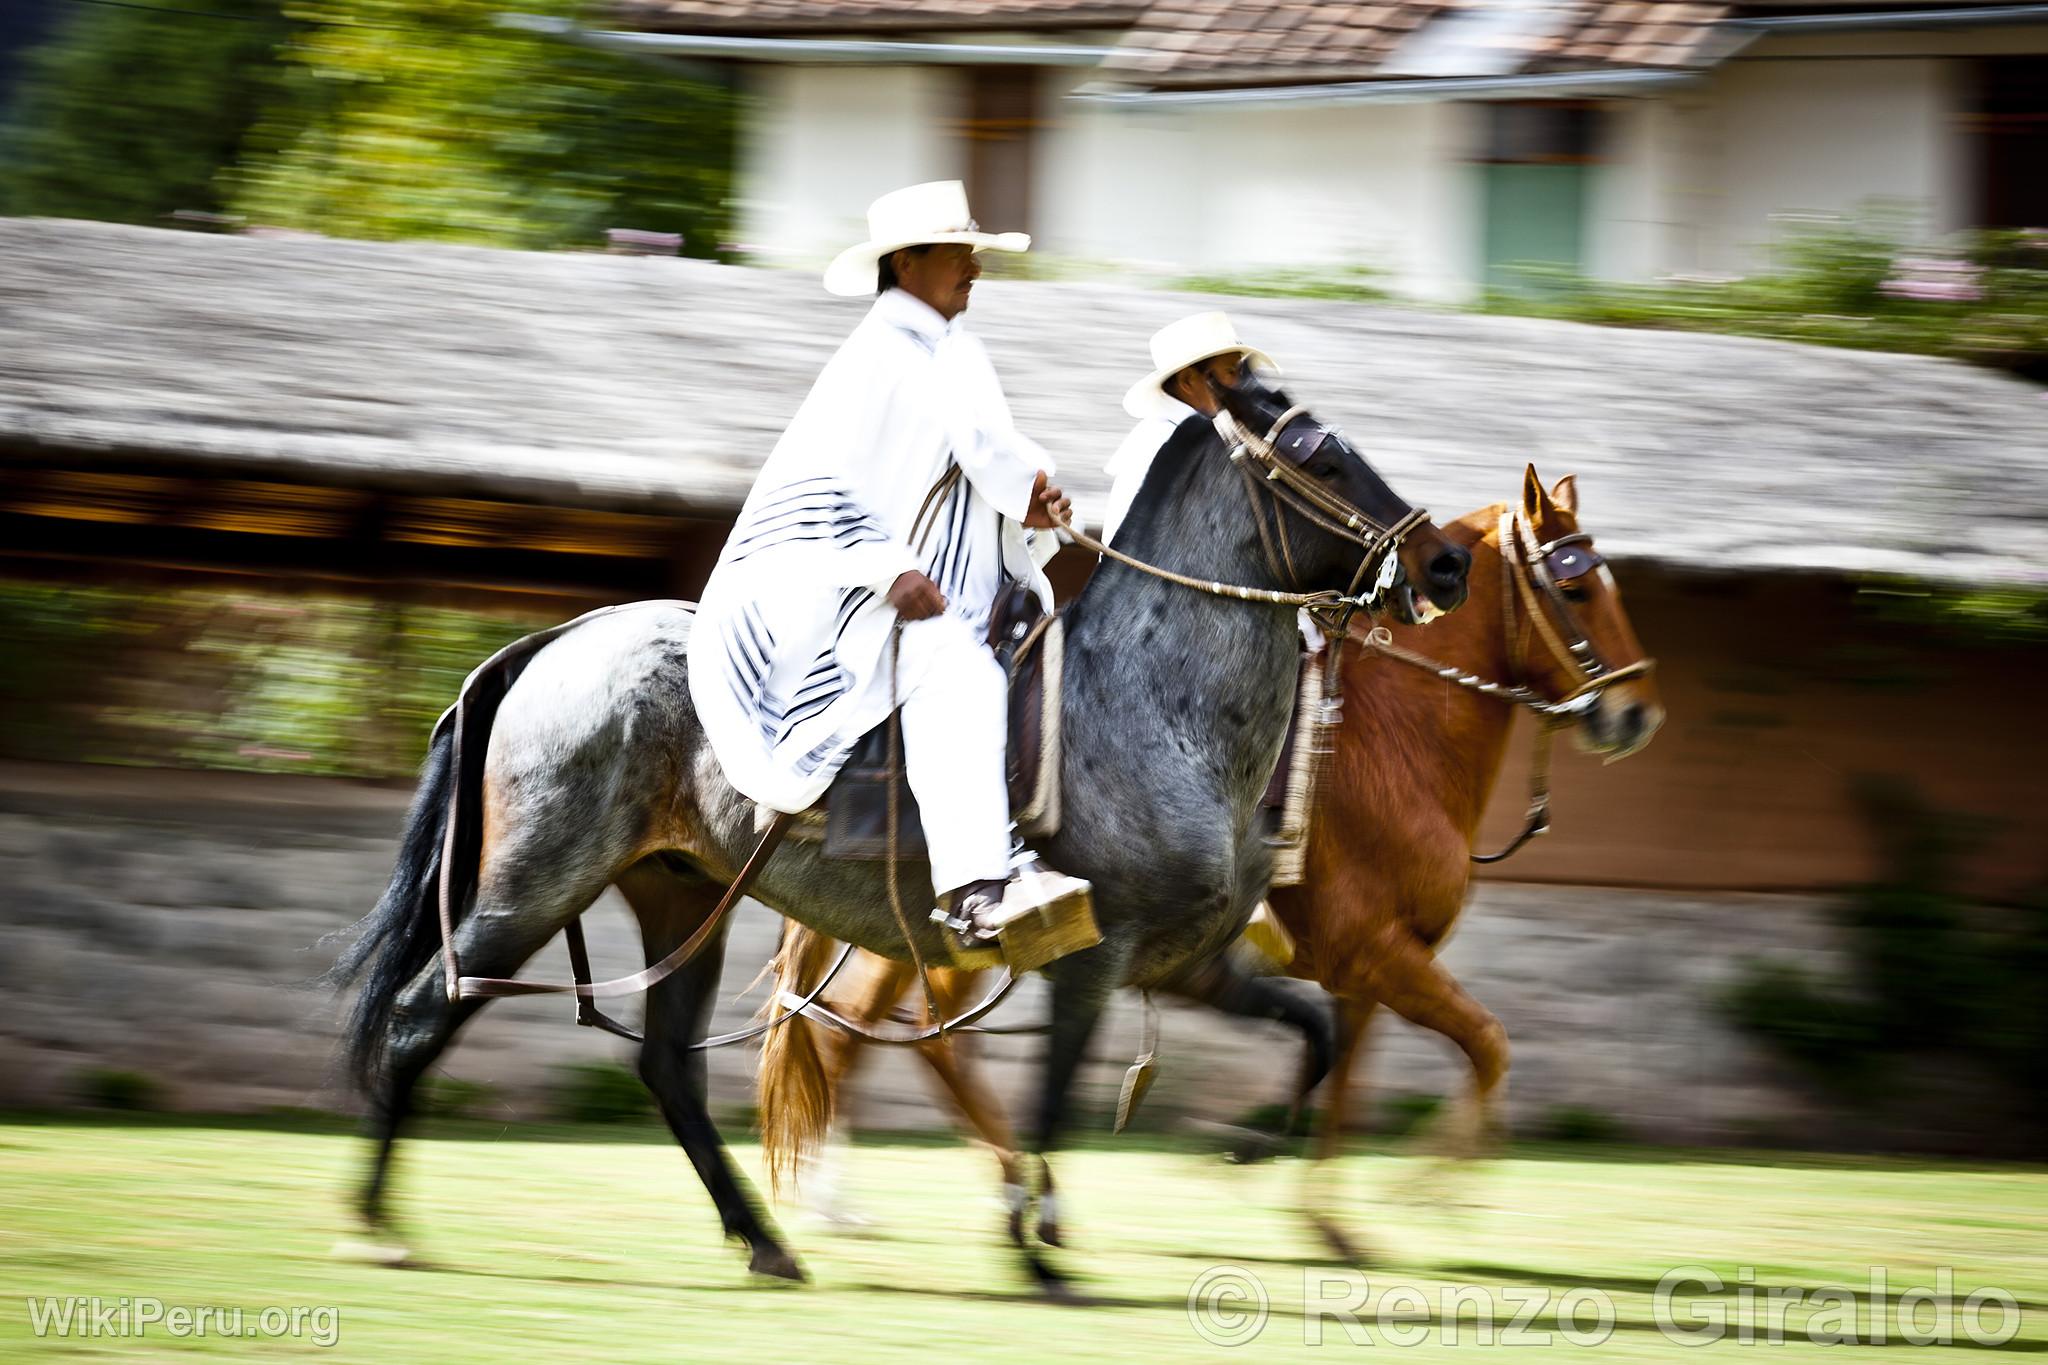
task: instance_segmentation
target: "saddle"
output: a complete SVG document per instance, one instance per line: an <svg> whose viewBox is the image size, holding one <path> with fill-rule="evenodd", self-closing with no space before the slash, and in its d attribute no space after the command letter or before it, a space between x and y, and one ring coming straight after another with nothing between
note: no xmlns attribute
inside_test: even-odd
<svg viewBox="0 0 2048 1365"><path fill-rule="evenodd" d="M1011 582L997 600L990 617L989 642L1009 676L1006 776L1013 820L1026 841L1051 837L1060 826L1062 623L1057 615L1048 615L1027 585ZM823 799L798 817L789 836L822 842L825 858L880 861L889 857L890 747L890 721L885 720L858 741ZM904 858L923 858L928 852L917 805L906 783L897 785L897 852Z"/></svg>

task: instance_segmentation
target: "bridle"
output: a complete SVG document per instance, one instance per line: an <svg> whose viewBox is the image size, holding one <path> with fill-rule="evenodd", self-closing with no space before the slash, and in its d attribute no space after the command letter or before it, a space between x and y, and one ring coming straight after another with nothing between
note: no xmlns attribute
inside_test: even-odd
<svg viewBox="0 0 2048 1365"><path fill-rule="evenodd" d="M1385 626L1376 626L1358 638L1362 648L1433 673L1448 682L1528 709L1539 719L1531 762L1531 799L1522 831L1503 850L1490 854L1471 854L1472 861L1483 864L1500 862L1549 829L1549 755L1555 731L1595 708L1605 688L1654 672L1656 660L1646 657L1618 666L1609 665L1587 635L1563 586L1599 569L1604 561L1591 545L1591 534L1577 531L1539 543L1527 522L1510 507L1502 510L1497 540L1502 567L1503 628L1511 675L1527 678L1525 634L1517 628L1516 604L1573 684L1560 696L1546 697L1523 681L1495 682L1395 644Z"/></svg>
<svg viewBox="0 0 2048 1365"><path fill-rule="evenodd" d="M1226 412L1224 428L1235 440L1229 457L1241 468L1253 493L1254 516L1270 566L1288 582L1299 584L1282 518L1288 511L1327 533L1359 545L1364 552L1350 583L1331 611L1311 607L1334 636L1341 636L1352 614L1362 608L1373 612L1397 575L1398 552L1407 535L1428 519L1424 510L1413 507L1389 526L1378 522L1308 473L1305 467L1335 431L1316 420L1298 404L1281 413L1262 438L1255 437ZM1270 536L1257 494L1261 490L1270 498L1273 527ZM1251 474L1251 461L1267 471L1262 481ZM1370 591L1360 591L1370 581Z"/></svg>
<svg viewBox="0 0 2048 1365"><path fill-rule="evenodd" d="M1408 535L1429 519L1426 510L1412 507L1390 525L1380 522L1306 472L1305 465L1333 433L1297 405L1283 412L1262 437L1246 429L1226 412L1218 424L1230 444L1229 459L1244 472L1262 545L1276 578L1297 586L1291 590L1257 588L1198 578L1153 565L1111 547L1075 527L1070 516L1059 527L1078 545L1140 572L1212 595L1310 611L1338 637L1358 610L1376 613L1398 573L1398 551ZM1300 591L1282 519L1289 511L1330 534L1362 547L1360 563L1345 591ZM1260 492L1271 498L1273 528L1269 531ZM1263 480L1251 471L1254 464L1266 471Z"/></svg>

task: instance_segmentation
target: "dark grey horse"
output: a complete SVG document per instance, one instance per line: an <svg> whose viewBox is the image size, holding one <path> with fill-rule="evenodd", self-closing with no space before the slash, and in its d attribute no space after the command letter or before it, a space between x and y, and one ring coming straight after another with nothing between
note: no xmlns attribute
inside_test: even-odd
<svg viewBox="0 0 2048 1365"><path fill-rule="evenodd" d="M390 886L336 973L363 981L350 1026L351 1063L369 1098L376 1151L361 1210L380 1229L390 1160L416 1082L483 1000L448 1000L439 963L439 868L451 794L478 818L458 820L450 878L458 958L466 975L508 977L613 883L637 914L650 963L677 947L717 903L756 841L756 809L727 783L693 712L685 670L692 614L682 605L650 604L579 624L540 648L502 697L486 746L466 741L458 774L447 725L436 732ZM1213 596L1106 561L1066 615L1062 832L1042 850L1052 865L1092 879L1102 943L1049 965L1052 1021L1031 1151L1054 1150L1070 1085L1109 995L1120 986L1157 983L1231 941L1263 894L1270 870L1254 809L1281 748L1296 676L1297 635L1292 609ZM1234 462L1209 422L1190 420L1160 452L1118 539L1118 548L1153 564L1207 580L1283 590L1347 589L1356 582L1361 546L1268 499L1255 467ZM733 1167L705 1107L701 1040L722 967L723 935L649 993L639 1071L715 1202L727 1234L745 1242L754 1271L802 1277ZM815 845L783 844L752 891L770 907L833 938L891 957L907 957L878 864L822 860ZM1462 602L1468 556L1426 521L1405 537L1386 601L1413 622ZM1300 465L1319 485L1390 527L1411 509L1333 432ZM1246 430L1265 431L1288 409L1288 399L1246 377L1225 399ZM929 877L921 862L900 869L907 901L922 904ZM913 916L923 955L944 958L936 928Z"/></svg>

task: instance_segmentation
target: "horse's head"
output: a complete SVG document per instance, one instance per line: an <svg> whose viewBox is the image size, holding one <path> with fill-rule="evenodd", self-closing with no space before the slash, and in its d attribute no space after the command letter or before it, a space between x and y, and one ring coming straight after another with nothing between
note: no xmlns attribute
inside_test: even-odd
<svg viewBox="0 0 2048 1365"><path fill-rule="evenodd" d="M1396 494L1339 431L1321 424L1277 389L1265 385L1247 365L1240 367L1235 384L1216 390L1225 409L1245 432L1268 443L1277 460L1306 476L1301 489L1307 504L1282 482L1273 488L1276 515L1268 519L1294 588L1373 592L1376 605L1390 606L1397 619L1417 625L1456 608L1465 600L1471 555L1428 520L1417 521L1388 546L1384 534L1409 522L1416 509ZM1366 525L1345 527L1351 510L1364 517ZM1335 502L1322 507L1318 491Z"/></svg>
<svg viewBox="0 0 2048 1365"><path fill-rule="evenodd" d="M1524 685L1549 699L1583 698L1575 739L1581 748L1613 760L1631 755L1647 744L1666 716L1645 655L1625 611L1618 585L1578 521L1575 476L1566 476L1547 492L1532 465L1527 468L1518 509L1502 521L1500 549L1510 567L1514 638L1507 642L1511 658L1517 659Z"/></svg>

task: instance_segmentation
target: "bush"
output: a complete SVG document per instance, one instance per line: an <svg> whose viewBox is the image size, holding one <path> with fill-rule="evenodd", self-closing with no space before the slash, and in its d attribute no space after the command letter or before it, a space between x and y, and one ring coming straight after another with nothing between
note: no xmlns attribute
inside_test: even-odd
<svg viewBox="0 0 2048 1365"><path fill-rule="evenodd" d="M653 1099L634 1070L615 1062L572 1063L559 1069L560 1080L555 1087L555 1111L563 1120L580 1123L617 1123L644 1120L654 1113Z"/></svg>
<svg viewBox="0 0 2048 1365"><path fill-rule="evenodd" d="M1361 265L1342 265L1329 267L1276 269L1225 274L1196 274L1174 280L1170 287L1190 292L1233 295L1243 297L1302 298L1373 302L1391 297L1380 271Z"/></svg>
<svg viewBox="0 0 2048 1365"><path fill-rule="evenodd" d="M78 6L30 56L0 138L0 213L150 223L181 209L214 214L226 206L217 175L233 162L246 134L278 84L277 48L293 31L276 0L209 0L200 16L170 6Z"/></svg>
<svg viewBox="0 0 2048 1365"><path fill-rule="evenodd" d="M1678 279L1648 286L1596 282L1556 268L1530 267L1518 272L1527 287L1489 292L1482 306L1489 311L1612 325L1756 336L1815 344L1938 355L2048 380L2048 232L1972 232L1932 246L1915 247L1899 217L1870 211L1860 218L1806 226L1781 242L1774 267L1748 278Z"/></svg>
<svg viewBox="0 0 2048 1365"><path fill-rule="evenodd" d="M1560 1105L1549 1108L1539 1129L1542 1136L1553 1141L1583 1143L1614 1143L1626 1137L1624 1125L1610 1115L1584 1106Z"/></svg>
<svg viewBox="0 0 2048 1365"><path fill-rule="evenodd" d="M78 1078L77 1087L80 1099L91 1108L130 1112L154 1111L162 1107L162 1089L152 1077L135 1071L106 1068L94 1068L82 1072Z"/></svg>
<svg viewBox="0 0 2048 1365"><path fill-rule="evenodd" d="M1836 911L1850 950L1851 969L1842 981L1824 982L1783 962L1760 961L1723 997L1723 1009L1734 1022L1813 1076L1839 1097L1865 1106L1894 1093L1912 1058L1940 1058L1949 1072L1959 1064L1999 1079L2017 1107L2036 1120L2048 1120L2048 991L2048 892L2038 891L2018 904L1987 913L1956 891L1958 859L1971 842L1968 822L1931 809L1916 795L1893 783L1865 782L1858 795L1876 846L1888 857L1884 877L1854 891Z"/></svg>
<svg viewBox="0 0 2048 1365"><path fill-rule="evenodd" d="M308 27L290 47L287 92L261 121L237 177L236 210L256 223L369 239L436 239L528 249L600 246L609 227L680 233L686 255L711 256L727 238L737 98L730 90L671 69L589 49L560 36L501 24L504 10L575 22L600 8L570 0L535 0L509 7L494 0L310 0L299 10Z"/></svg>
<svg viewBox="0 0 2048 1365"><path fill-rule="evenodd" d="M1444 1105L1443 1096L1417 1093L1391 1097L1380 1105L1379 1130L1388 1136L1402 1136L1418 1131L1432 1119Z"/></svg>

